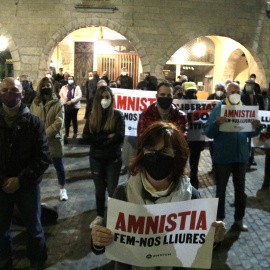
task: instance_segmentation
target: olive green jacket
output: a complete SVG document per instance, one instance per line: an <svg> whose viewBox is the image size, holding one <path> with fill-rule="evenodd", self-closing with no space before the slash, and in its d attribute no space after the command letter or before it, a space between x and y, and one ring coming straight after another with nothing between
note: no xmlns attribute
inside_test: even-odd
<svg viewBox="0 0 270 270"><path fill-rule="evenodd" d="M35 98L30 108L30 112L43 120L45 125L46 133L49 142L50 154L51 158L59 158L63 156L63 134L62 130L64 125L64 107L62 103L58 99L54 94L53 99L49 101L44 105L43 102L40 102Z"/></svg>

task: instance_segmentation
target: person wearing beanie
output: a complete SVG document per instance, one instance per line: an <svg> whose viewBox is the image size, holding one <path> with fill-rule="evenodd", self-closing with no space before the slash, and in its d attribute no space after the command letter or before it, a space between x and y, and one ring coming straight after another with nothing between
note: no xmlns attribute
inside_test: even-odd
<svg viewBox="0 0 270 270"><path fill-rule="evenodd" d="M191 82L187 82L183 83L183 86L186 92L185 99L197 99L197 88L195 83L190 81Z"/></svg>
<svg viewBox="0 0 270 270"><path fill-rule="evenodd" d="M199 162L200 158L201 151L204 151L205 141L190 141L188 136L187 140L189 145L190 151L189 159L190 169L190 179L192 186L193 186L197 189L199 188L198 171ZM186 92L185 99L197 99L197 88L195 83L190 81L191 82L185 82L183 85Z"/></svg>

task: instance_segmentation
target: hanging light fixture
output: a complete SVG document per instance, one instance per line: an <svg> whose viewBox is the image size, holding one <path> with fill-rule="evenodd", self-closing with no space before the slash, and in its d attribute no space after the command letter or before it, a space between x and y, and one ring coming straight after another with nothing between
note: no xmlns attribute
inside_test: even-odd
<svg viewBox="0 0 270 270"><path fill-rule="evenodd" d="M8 46L6 38L5 38L1 36L0 37L0 52L5 50L7 47Z"/></svg>
<svg viewBox="0 0 270 270"><path fill-rule="evenodd" d="M193 48L193 52L197 57L201 57L205 55L206 49L205 45L202 43L201 38L197 38L197 41Z"/></svg>

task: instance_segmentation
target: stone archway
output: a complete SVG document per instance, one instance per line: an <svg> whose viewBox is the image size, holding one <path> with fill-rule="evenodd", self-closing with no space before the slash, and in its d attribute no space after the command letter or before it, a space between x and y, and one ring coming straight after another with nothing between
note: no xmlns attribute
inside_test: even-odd
<svg viewBox="0 0 270 270"><path fill-rule="evenodd" d="M139 56L141 61L143 70L150 70L149 59L144 48L141 46L139 38L134 34L131 30L117 22L103 18L82 18L78 19L75 19L67 24L64 25L52 35L50 40L45 46L40 57L39 74L38 73L39 78L44 77L44 72L49 66L49 61L56 45L62 40L70 33L80 28L88 27L93 25L96 26L104 26L109 28L119 33L127 38L131 43L135 49Z"/></svg>
<svg viewBox="0 0 270 270"><path fill-rule="evenodd" d="M235 77L235 68L237 63L239 59L242 55L244 53L241 49L237 49L233 51L228 58L225 66L224 69L222 76L222 81L224 81L229 78L231 78L233 81Z"/></svg>
<svg viewBox="0 0 270 270"><path fill-rule="evenodd" d="M267 57L259 45L259 43L249 38L249 34L242 32L238 31L238 29L227 26L209 26L208 28L202 29L197 29L190 31L186 28L186 34L181 37L177 36L176 35L175 39L168 48L164 50L164 52L161 57L157 60L157 64L155 68L156 74L159 74L158 79L164 79L162 72L163 67L173 54L180 48L189 41L201 36L219 36L226 37L238 42L249 52L251 56L250 61L259 67L255 69L260 71L261 77L258 81L262 83L266 82L266 75L270 69L269 62ZM256 73L252 68L250 73Z"/></svg>
<svg viewBox="0 0 270 270"><path fill-rule="evenodd" d="M15 78L20 75L19 74L21 69L21 58L16 44L14 40L5 27L0 23L0 35L1 35L7 39L8 47L10 53L12 58L13 64L14 76Z"/></svg>

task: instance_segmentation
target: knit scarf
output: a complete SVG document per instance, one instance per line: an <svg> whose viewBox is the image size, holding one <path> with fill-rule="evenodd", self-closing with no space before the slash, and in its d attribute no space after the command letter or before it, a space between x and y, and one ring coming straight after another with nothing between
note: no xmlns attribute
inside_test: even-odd
<svg viewBox="0 0 270 270"><path fill-rule="evenodd" d="M72 85L68 84L68 85L67 100L70 101L73 97L74 96L72 92L73 89L75 89L75 84L70 84Z"/></svg>
<svg viewBox="0 0 270 270"><path fill-rule="evenodd" d="M164 196L160 196L155 202L150 201L142 197L142 190L146 188L143 182L148 181L143 173L139 173L135 176L131 176L127 184L127 201L132 203L145 205L165 203L172 202L177 202L182 201L191 200L192 188L189 178L185 176L181 177L178 182L170 186L171 192L165 192ZM158 267L142 267L132 266L132 270L156 270ZM161 270L172 270L174 267L168 267L162 266L158 268ZM146 190L148 190L150 186L146 185L148 186ZM153 189L153 187L150 188Z"/></svg>

